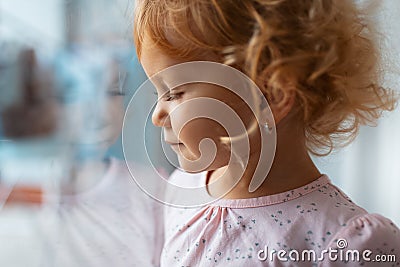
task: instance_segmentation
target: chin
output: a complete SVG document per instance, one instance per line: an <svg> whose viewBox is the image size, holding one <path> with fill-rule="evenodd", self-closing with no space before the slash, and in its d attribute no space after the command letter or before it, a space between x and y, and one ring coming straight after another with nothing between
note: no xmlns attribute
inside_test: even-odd
<svg viewBox="0 0 400 267"><path fill-rule="evenodd" d="M208 170L212 170L210 168L212 164L207 164L199 162L197 162L194 160L190 158L178 154L178 159L181 170L182 170L189 173L200 173Z"/></svg>
<svg viewBox="0 0 400 267"><path fill-rule="evenodd" d="M185 172L194 174L204 172L202 171L206 171L206 169L204 170L200 170L196 168L193 168L193 166L186 166L185 164L181 164L180 162L180 169Z"/></svg>

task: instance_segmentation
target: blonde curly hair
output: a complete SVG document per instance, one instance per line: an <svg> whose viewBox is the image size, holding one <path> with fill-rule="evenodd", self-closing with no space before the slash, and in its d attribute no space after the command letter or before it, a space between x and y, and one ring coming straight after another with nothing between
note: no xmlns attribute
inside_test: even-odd
<svg viewBox="0 0 400 267"><path fill-rule="evenodd" d="M307 148L312 154L321 156L329 154L335 147L345 145L352 141L357 134L360 126L366 124L374 124L384 111L394 109L396 101L394 91L381 87L379 83L381 73L377 46L374 41L374 33L368 25L366 18L351 0L303 0L299 1L287 0L136 0L134 37L139 59L145 34L168 55L189 60L201 59L203 55L212 53L217 57L219 62L232 66L242 71L255 81L269 101L294 92L300 112L305 135Z"/></svg>

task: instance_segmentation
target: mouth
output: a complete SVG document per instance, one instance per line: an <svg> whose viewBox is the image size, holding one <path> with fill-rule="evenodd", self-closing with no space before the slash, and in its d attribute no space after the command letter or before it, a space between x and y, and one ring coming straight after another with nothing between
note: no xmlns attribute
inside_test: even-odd
<svg viewBox="0 0 400 267"><path fill-rule="evenodd" d="M185 148L184 147L183 143L177 142L172 142L166 141L166 143L170 145L171 149L177 153L180 154L181 150L181 149Z"/></svg>
<svg viewBox="0 0 400 267"><path fill-rule="evenodd" d="M171 146L176 146L183 145L183 143L178 142L174 142L164 141Z"/></svg>

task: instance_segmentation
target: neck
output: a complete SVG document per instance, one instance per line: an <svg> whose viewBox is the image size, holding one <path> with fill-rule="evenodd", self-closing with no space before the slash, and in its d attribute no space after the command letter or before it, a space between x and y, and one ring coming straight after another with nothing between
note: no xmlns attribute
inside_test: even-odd
<svg viewBox="0 0 400 267"><path fill-rule="evenodd" d="M230 191L229 190L234 184L235 175L240 172L240 168L238 165L226 166L209 173L209 180L208 184L219 181L208 188L209 194L214 197L218 197L229 191L226 195L222 198L231 199L252 198L257 197L271 195L291 190L300 187L313 181L320 177L321 175L309 155L305 147L303 138L294 138L293 132L286 129L278 129L277 144L274 161L268 174L261 186L254 192L249 193L249 185L256 168L260 154L259 152L253 152L250 156L249 162L239 182Z"/></svg>

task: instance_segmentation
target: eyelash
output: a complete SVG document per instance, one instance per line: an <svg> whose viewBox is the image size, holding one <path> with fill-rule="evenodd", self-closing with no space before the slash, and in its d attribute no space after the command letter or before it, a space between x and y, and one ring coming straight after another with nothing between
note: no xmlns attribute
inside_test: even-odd
<svg viewBox="0 0 400 267"><path fill-rule="evenodd" d="M166 93L163 97L164 100L167 101L167 102L176 100L180 98L184 93L182 92L175 93L171 94L170 92L168 93ZM154 92L155 95L158 95L157 92Z"/></svg>
<svg viewBox="0 0 400 267"><path fill-rule="evenodd" d="M111 91L107 92L108 96L125 96L125 93L120 91Z"/></svg>

